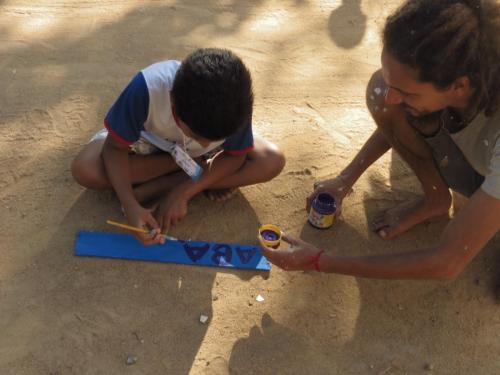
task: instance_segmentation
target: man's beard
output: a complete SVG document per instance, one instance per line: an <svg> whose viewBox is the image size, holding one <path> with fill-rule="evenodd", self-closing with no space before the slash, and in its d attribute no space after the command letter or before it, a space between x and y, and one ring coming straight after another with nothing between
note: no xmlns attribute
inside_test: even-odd
<svg viewBox="0 0 500 375"><path fill-rule="evenodd" d="M430 124L440 123L442 116L444 110L440 110L433 112L424 114L419 116L415 116L406 111L406 114L408 122L413 126L417 128L420 127Z"/></svg>
<svg viewBox="0 0 500 375"><path fill-rule="evenodd" d="M456 111L450 108L446 108L434 112L428 113L418 116L414 116L407 112L406 113L407 119L410 124L416 128L423 127L430 124L438 124L447 130L451 134L458 132L465 128L467 122L463 120L462 116Z"/></svg>

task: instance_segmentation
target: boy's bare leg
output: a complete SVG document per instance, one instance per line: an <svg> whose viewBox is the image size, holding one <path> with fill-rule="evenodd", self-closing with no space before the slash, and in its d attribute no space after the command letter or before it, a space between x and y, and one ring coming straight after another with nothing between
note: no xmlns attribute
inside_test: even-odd
<svg viewBox="0 0 500 375"><path fill-rule="evenodd" d="M396 237L417 224L430 218L447 214L451 203L451 197L448 187L439 172L435 164L430 147L426 143L422 135L408 123L406 114L401 106L385 106L383 94L373 100L367 94L367 103L375 121L391 146L405 161L415 173L421 184L424 192L424 196L414 201L406 202L386 211L381 213L373 222L374 228L382 238L388 239ZM385 85L380 72L376 72L370 81L368 93L374 91L369 89L377 87L384 89ZM422 129L423 132L435 130L435 129Z"/></svg>
<svg viewBox="0 0 500 375"><path fill-rule="evenodd" d="M259 137L255 137L254 142L254 149L247 154L246 160L241 168L235 173L215 183L211 188L220 191L226 191L242 186L250 185L268 181L277 176L285 166L285 158L276 145ZM183 171L162 176L138 186L133 190L139 202L140 201L147 201L158 197L175 186L189 178ZM224 195L227 199L228 194Z"/></svg>
<svg viewBox="0 0 500 375"><path fill-rule="evenodd" d="M237 187L250 185L265 182L270 180L277 176L283 170L285 163L285 158L276 145L260 137L255 137L254 143L255 147L251 152L247 154L247 158L243 167L234 174L220 181L213 186L206 193L209 199L219 202L222 202L232 197L236 192Z"/></svg>
<svg viewBox="0 0 500 375"><path fill-rule="evenodd" d="M71 167L72 173L75 179L80 185L93 189L106 189L111 188L105 169L102 157L102 150L105 139L100 139L93 141L86 145L73 161ZM130 163L132 183L141 183L172 172L178 170L179 168L169 154L161 152L149 155L130 155Z"/></svg>
<svg viewBox="0 0 500 375"><path fill-rule="evenodd" d="M231 198L237 193L238 189L236 188L224 188L220 189L213 189L207 190L204 192L208 199L209 199L213 201L221 203Z"/></svg>
<svg viewBox="0 0 500 375"><path fill-rule="evenodd" d="M137 201L141 203L152 202L152 201L156 204L155 200L159 198L165 193L174 187L180 184L190 178L184 171L178 171L172 173L163 175L141 184L134 187L133 191Z"/></svg>

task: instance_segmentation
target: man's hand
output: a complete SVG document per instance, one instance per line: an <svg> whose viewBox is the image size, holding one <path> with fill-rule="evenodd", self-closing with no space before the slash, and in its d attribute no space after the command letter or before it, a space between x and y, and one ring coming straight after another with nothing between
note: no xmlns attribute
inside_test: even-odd
<svg viewBox="0 0 500 375"><path fill-rule="evenodd" d="M346 183L342 176L337 177L332 179L316 182L314 185L314 189L313 193L308 196L306 203L306 209L308 213L312 203L316 196L321 193L327 193L333 196L335 200L336 206L336 215L339 216L341 212L342 202L345 196L346 196L352 192L351 186Z"/></svg>
<svg viewBox="0 0 500 375"><path fill-rule="evenodd" d="M145 234L134 232L134 236L142 243L146 245L154 244L159 243L164 244L165 238L161 236L160 227L155 219L152 214L151 210L144 208L138 204L128 207L124 207L125 213L129 224L139 228L150 229L152 230L150 234Z"/></svg>
<svg viewBox="0 0 500 375"><path fill-rule="evenodd" d="M170 227L179 223L187 214L187 204L189 199L185 193L184 186L180 185L177 187L170 191L160 202L155 213L155 216L161 229L162 233L167 234Z"/></svg>
<svg viewBox="0 0 500 375"><path fill-rule="evenodd" d="M260 246L262 253L270 262L283 269L288 271L301 270L313 270L317 269L318 261L322 251L307 242L284 235L282 239L290 245L287 249L274 249L266 246L263 242L261 238L259 238Z"/></svg>

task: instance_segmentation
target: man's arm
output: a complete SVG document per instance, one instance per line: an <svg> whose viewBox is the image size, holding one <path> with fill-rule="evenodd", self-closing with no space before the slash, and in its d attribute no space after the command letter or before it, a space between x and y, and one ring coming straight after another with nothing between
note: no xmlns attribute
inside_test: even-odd
<svg viewBox="0 0 500 375"><path fill-rule="evenodd" d="M391 148L391 146L379 126L372 134L351 162L342 171L337 177L327 180L315 183L314 190L307 199L306 204L306 210L309 211L312 200L321 192L326 192L334 196L337 204L338 212L340 212L343 199L352 189L352 187L369 166L375 162ZM366 93L366 104L376 123L391 121L392 114L389 111L385 112L381 110L384 106L384 96L383 92L386 86L380 71L373 74L367 86Z"/></svg>
<svg viewBox="0 0 500 375"><path fill-rule="evenodd" d="M500 229L500 200L490 196L480 189L473 195L468 203L445 228L438 245L426 249L404 253L386 255L355 257L341 257L333 255L323 254L318 260L314 257L320 250L302 241L291 240L293 252L263 248L264 255L272 262L285 269L292 270L319 268L322 272L330 272L362 277L393 279L451 279L457 276L474 257Z"/></svg>

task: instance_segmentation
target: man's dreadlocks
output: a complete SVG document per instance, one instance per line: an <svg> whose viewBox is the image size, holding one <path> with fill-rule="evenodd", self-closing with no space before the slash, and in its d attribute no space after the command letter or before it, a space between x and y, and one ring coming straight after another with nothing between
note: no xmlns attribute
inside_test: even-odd
<svg viewBox="0 0 500 375"><path fill-rule="evenodd" d="M384 46L388 52L400 62L416 69L422 82L430 82L438 88L445 89L461 76L467 76L476 92L473 105L479 110L484 110L488 117L498 109L500 98L499 94L500 82L500 4L495 0L409 0L388 18L383 32Z"/></svg>

